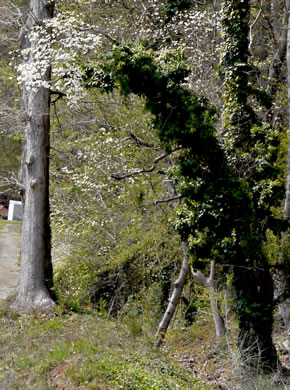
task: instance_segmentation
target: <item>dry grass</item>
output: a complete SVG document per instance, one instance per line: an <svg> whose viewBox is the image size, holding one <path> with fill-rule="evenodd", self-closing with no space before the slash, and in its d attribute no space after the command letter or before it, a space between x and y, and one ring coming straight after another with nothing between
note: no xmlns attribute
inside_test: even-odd
<svg viewBox="0 0 290 390"><path fill-rule="evenodd" d="M253 372L247 372L242 368L242 364L236 343L238 330L234 320L229 321L227 325L228 330L227 335L223 338L216 340L215 333L212 320L210 316L205 316L199 319L188 330L180 332L172 329L168 335L166 345L175 360L181 363L196 377L206 384L222 390L284 390L289 389L287 378L278 371L276 373L267 375L259 373L259 368ZM280 358L285 367L290 367L289 362L289 352L280 349L280 340L286 338L286 331L277 325L275 332L275 339Z"/></svg>

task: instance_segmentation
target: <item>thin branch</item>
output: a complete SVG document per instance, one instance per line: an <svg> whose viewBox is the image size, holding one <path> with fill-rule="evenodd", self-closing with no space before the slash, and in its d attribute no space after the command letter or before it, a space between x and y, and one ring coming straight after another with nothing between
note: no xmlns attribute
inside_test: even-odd
<svg viewBox="0 0 290 390"><path fill-rule="evenodd" d="M121 2L124 8L130 11L132 10L128 7L127 3L123 0L121 0Z"/></svg>
<svg viewBox="0 0 290 390"><path fill-rule="evenodd" d="M232 264L222 264L219 266L226 267L230 267L243 268L249 270L258 270L265 271L265 269L261 267L252 266L252 267L245 266Z"/></svg>
<svg viewBox="0 0 290 390"><path fill-rule="evenodd" d="M155 147L153 144L143 140L138 137L132 132L129 133L130 138L132 138L137 146L137 147L141 147L150 149L158 151L162 151L162 149L158 147Z"/></svg>
<svg viewBox="0 0 290 390"><path fill-rule="evenodd" d="M250 26L249 33L249 45L248 47L250 51L253 41L252 32L252 28L254 27L258 20L260 16L262 9L263 1L261 1L260 8L258 13L254 21Z"/></svg>
<svg viewBox="0 0 290 390"><path fill-rule="evenodd" d="M24 188L23 184L19 182L17 178L13 175L9 178L3 178L1 182L0 183L1 186L8 186L12 185L16 186L15 185L23 189L24 189Z"/></svg>
<svg viewBox="0 0 290 390"><path fill-rule="evenodd" d="M168 203L172 201L178 200L182 198L182 195L180 195L166 199L162 200L157 200L154 202L154 206L155 205L162 203Z"/></svg>
<svg viewBox="0 0 290 390"><path fill-rule="evenodd" d="M57 91L51 90L50 91L50 95L57 95L56 99L52 100L51 103L54 104L60 99L63 97L68 96L65 93Z"/></svg>
<svg viewBox="0 0 290 390"><path fill-rule="evenodd" d="M102 35L106 38L111 42L115 44L119 43L116 41L118 40L116 40L113 38L106 32L96 29L94 29L94 32L98 34Z"/></svg>
<svg viewBox="0 0 290 390"><path fill-rule="evenodd" d="M150 173L154 171L155 170L158 163L158 162L167 157L172 153L181 149L183 149L180 147L175 149L169 154L165 153L160 156L153 161L153 165L149 168L143 168L139 170L136 170L132 172L124 173L126 174L119 173L111 174L111 176L113 179L120 180L131 177L146 173ZM158 173L162 173L162 171L158 171Z"/></svg>
<svg viewBox="0 0 290 390"><path fill-rule="evenodd" d="M9 192L11 189L8 189L2 192L0 192L0 196L4 195L4 194Z"/></svg>
<svg viewBox="0 0 290 390"><path fill-rule="evenodd" d="M12 26L15 22L19 25L21 24L20 22L23 16L23 15L20 9L16 5L11 2L9 2L7 6L3 7L0 7L0 16L1 14L0 24L8 26Z"/></svg>
<svg viewBox="0 0 290 390"><path fill-rule="evenodd" d="M145 173L149 173L153 171L156 167L155 165L154 165L149 168L144 168L140 170L136 170L136 171L130 173L124 174L123 175L118 173L116 174L111 174L111 176L113 179L120 180L131 177L139 175Z"/></svg>

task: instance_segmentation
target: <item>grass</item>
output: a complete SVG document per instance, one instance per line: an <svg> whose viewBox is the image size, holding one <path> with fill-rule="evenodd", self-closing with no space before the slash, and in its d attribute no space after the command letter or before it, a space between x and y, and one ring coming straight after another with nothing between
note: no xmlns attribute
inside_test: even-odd
<svg viewBox="0 0 290 390"><path fill-rule="evenodd" d="M136 332L132 324L132 317L128 323L126 317L119 320L108 318L97 312L89 309L82 313L65 313L59 306L53 314L34 313L21 315L8 311L5 303L0 303L0 389L39 390L61 389L74 390L78 389L115 390L169 390L173 389L188 390L212 390L216 389L237 390L283 390L287 388L285 382L279 383L274 375L264 376L251 376L241 372L237 350L234 340L236 339L236 328L233 321L226 338L215 341L213 324L210 316L201 317L190 327L181 329L179 324L168 332L165 345L159 350L154 347L154 335L144 331Z"/></svg>
<svg viewBox="0 0 290 390"><path fill-rule="evenodd" d="M154 345L154 335L157 324L152 313L140 314L138 310L121 313L119 319L112 319L101 307L97 310L87 308L80 312L69 312L61 306L56 307L55 312L50 314L36 312L29 314L18 314L9 310L9 302L0 302L0 390L37 390L64 389L71 390L81 389L112 390L243 390L287 390L286 378L279 379L276 374L267 376L241 371L241 364L236 344L237 336L237 326L234 316L230 315L227 321L227 336L216 341L212 317L205 305L191 326L187 327L178 311L167 334L164 346L157 350ZM290 365L289 355L283 346L283 341L286 337L286 329L276 324L274 335L281 359L286 366Z"/></svg>
<svg viewBox="0 0 290 390"><path fill-rule="evenodd" d="M1 218L0 219L0 229L5 226L5 224L8 222L6 221Z"/></svg>
<svg viewBox="0 0 290 390"><path fill-rule="evenodd" d="M158 350L154 347L154 343L148 337L134 336L127 326L117 320L105 319L94 312L85 314L75 313L66 314L56 313L48 315L35 313L30 315L18 315L5 310L3 305L0 321L0 389L35 389L39 390L60 388L72 390L77 389L91 389L106 390L123 389L130 390L137 389L144 390L183 389L201 390L217 388L212 386L207 386L196 379L191 370L186 369L181 363L176 361L166 349Z"/></svg>
<svg viewBox="0 0 290 390"><path fill-rule="evenodd" d="M1 218L0 219L0 229L4 227L5 225L10 224L14 224L19 225L22 223L19 221L8 221Z"/></svg>

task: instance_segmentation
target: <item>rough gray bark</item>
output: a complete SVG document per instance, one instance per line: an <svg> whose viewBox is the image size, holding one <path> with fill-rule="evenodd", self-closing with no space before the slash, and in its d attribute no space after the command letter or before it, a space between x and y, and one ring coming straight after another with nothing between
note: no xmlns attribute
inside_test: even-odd
<svg viewBox="0 0 290 390"><path fill-rule="evenodd" d="M50 248L49 195L49 139L50 117L50 91L45 88L41 88L36 92L26 89L24 84L23 89L23 105L27 122L24 134L24 148L22 158L21 176L24 190L24 211L23 216L20 273L16 299L12 307L17 310L29 310L33 308L47 310L55 304L49 292L49 288L52 284L52 270ZM38 42L30 42L29 33L35 24L41 24L43 20L53 17L54 2L47 0L30 0L30 10L20 36L20 42L21 48L34 48ZM50 70L49 67L46 71L46 80L50 80ZM28 58L29 63L34 58Z"/></svg>
<svg viewBox="0 0 290 390"><path fill-rule="evenodd" d="M167 330L171 320L175 314L186 280L188 274L190 269L188 262L189 258L188 257L186 244L182 242L183 250L183 260L179 275L177 279L174 284L174 289L171 297L169 303L160 323L156 335L155 344L158 348L161 346L165 336Z"/></svg>
<svg viewBox="0 0 290 390"><path fill-rule="evenodd" d="M192 269L192 274L195 280L196 280L202 285L209 289L209 294L212 312L213 317L215 326L216 336L220 337L225 335L226 331L224 320L220 313L218 302L216 296L216 292L215 269L215 262L211 261L210 271L210 275L207 279L202 272L198 270L194 272Z"/></svg>

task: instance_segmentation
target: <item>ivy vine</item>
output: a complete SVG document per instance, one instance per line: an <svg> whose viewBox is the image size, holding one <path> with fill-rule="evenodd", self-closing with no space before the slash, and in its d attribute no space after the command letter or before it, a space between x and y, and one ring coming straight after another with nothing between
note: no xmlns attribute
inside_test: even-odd
<svg viewBox="0 0 290 390"><path fill-rule="evenodd" d="M177 147L181 150L170 173L183 199L177 209L176 229L182 240L188 241L192 264L202 269L213 259L219 264L231 265L235 273L234 283L237 290L236 304L241 328L241 340L248 346L258 340L261 348L265 349L265 359L269 363L277 360L271 341L273 302L273 285L262 246L266 235L266 230L270 228L277 234L286 229L286 220L272 215L272 210L283 198L283 184L280 180L281 173L276 164L278 137L269 125L264 124L249 102L250 95L267 106L272 101L264 92L259 90L249 82L248 40L250 5L246 0L225 0L223 4L222 24L224 45L220 70L224 88L223 133L221 138L216 132L214 126L216 111L205 98L197 96L183 85L189 73L184 56L176 52L168 52L162 56L140 45L117 45L98 67L86 69L85 83L88 88L96 87L108 92L117 88L124 97L132 93L143 98L145 102L145 109L152 113L153 119L148 131L156 130L165 149L169 151ZM259 328L262 320L267 330L263 336ZM253 333L246 344L244 338L249 329Z"/></svg>

